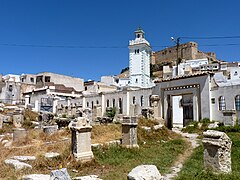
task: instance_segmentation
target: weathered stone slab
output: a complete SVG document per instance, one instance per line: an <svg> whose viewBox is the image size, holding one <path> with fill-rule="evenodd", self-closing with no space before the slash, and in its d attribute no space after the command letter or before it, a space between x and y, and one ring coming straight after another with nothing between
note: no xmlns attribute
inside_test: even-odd
<svg viewBox="0 0 240 180"><path fill-rule="evenodd" d="M45 155L45 158L54 158L60 156L60 154L56 152L48 152L50 153L45 153L44 157Z"/></svg>
<svg viewBox="0 0 240 180"><path fill-rule="evenodd" d="M34 156L13 156L13 159L21 161L32 161L36 160L36 157Z"/></svg>
<svg viewBox="0 0 240 180"><path fill-rule="evenodd" d="M53 125L51 126L44 126L43 128L43 132L50 135L55 133L56 131L57 133L58 127L57 125Z"/></svg>
<svg viewBox="0 0 240 180"><path fill-rule="evenodd" d="M71 179L68 173L66 168L62 168L62 169L51 171L50 176L50 180L71 180Z"/></svg>
<svg viewBox="0 0 240 180"><path fill-rule="evenodd" d="M223 132L213 130L209 130L203 133L204 137L202 141L204 148L204 167L208 169L210 169L217 173L230 173L231 171L231 148L232 142L230 138Z"/></svg>
<svg viewBox="0 0 240 180"><path fill-rule="evenodd" d="M16 141L25 140L27 136L27 131L23 128L15 128L13 132L13 141Z"/></svg>
<svg viewBox="0 0 240 180"><path fill-rule="evenodd" d="M129 180L161 180L161 175L156 166L154 165L141 165L139 166L138 166L133 169L132 170L128 175L127 178Z"/></svg>
<svg viewBox="0 0 240 180"><path fill-rule="evenodd" d="M218 127L219 122L213 122L215 123L210 123L208 126L209 129L216 128Z"/></svg>
<svg viewBox="0 0 240 180"><path fill-rule="evenodd" d="M101 179L96 175L90 175L88 176L84 176L73 178L73 180L103 180Z"/></svg>
<svg viewBox="0 0 240 180"><path fill-rule="evenodd" d="M11 159L7 159L3 162L5 162L5 164L7 164L13 167L17 170L20 170L26 168L32 168L32 166L26 163L18 161L18 160Z"/></svg>
<svg viewBox="0 0 240 180"><path fill-rule="evenodd" d="M154 131L155 130L159 130L162 129L164 125L158 124L160 125L157 125L153 126Z"/></svg>
<svg viewBox="0 0 240 180"><path fill-rule="evenodd" d="M29 174L31 175L26 175L22 177L23 179L24 180L49 180L50 179L50 175L40 174Z"/></svg>

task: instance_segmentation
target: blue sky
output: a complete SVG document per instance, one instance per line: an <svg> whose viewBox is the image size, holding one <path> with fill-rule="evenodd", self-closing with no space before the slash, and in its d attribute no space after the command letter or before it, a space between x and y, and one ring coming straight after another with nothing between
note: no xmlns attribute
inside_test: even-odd
<svg viewBox="0 0 240 180"><path fill-rule="evenodd" d="M99 80L100 76L105 75L114 75L119 73L121 69L128 66L128 41L134 38L134 32L140 25L146 34L145 36L152 46L154 51L164 49L161 47L174 45L170 38L171 36L176 37L188 36L193 37L234 36L240 36L240 1L236 0L138 0L44 0L0 0L0 56L1 62L0 69L0 73L4 74L13 73L11 74L34 73L46 71L58 73L83 78L86 80L90 79ZM199 43L199 49L203 51L213 51L217 53L217 58L229 61L239 61L240 59L240 39L223 39L207 40L181 39L182 43L189 41L195 41ZM12 44L21 45L37 45L37 47L21 46L12 46ZM219 46L205 46L205 45L217 44ZM234 44L239 45L231 46L222 44ZM106 48L88 48L90 47L108 47Z"/></svg>

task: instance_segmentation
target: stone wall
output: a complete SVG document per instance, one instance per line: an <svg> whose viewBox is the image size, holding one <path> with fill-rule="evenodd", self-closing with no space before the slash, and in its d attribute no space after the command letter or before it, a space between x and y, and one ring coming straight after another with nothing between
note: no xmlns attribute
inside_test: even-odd
<svg viewBox="0 0 240 180"><path fill-rule="evenodd" d="M205 53L198 50L198 44L195 42L187 42L189 43L181 44L179 45L178 52L178 56L179 58L188 60L193 59L198 59L207 58L215 60L216 58L216 54L212 52ZM154 61L153 62L157 64L165 62L170 62L170 63L177 59L177 47L175 46L167 48L166 48L162 50L155 52L152 55L152 59L154 59Z"/></svg>

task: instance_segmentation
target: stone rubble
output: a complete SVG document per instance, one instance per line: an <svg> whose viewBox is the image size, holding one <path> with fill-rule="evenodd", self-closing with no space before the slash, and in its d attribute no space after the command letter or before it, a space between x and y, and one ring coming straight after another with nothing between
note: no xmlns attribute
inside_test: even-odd
<svg viewBox="0 0 240 180"><path fill-rule="evenodd" d="M21 178L24 180L49 180L50 179L50 175L42 174L29 174L31 175L26 175Z"/></svg>
<svg viewBox="0 0 240 180"><path fill-rule="evenodd" d="M103 180L101 179L96 175L90 175L88 176L84 176L73 178L73 180Z"/></svg>
<svg viewBox="0 0 240 180"><path fill-rule="evenodd" d="M127 179L130 180L161 180L162 178L160 173L155 165L140 165L138 166L131 170L132 171L128 174Z"/></svg>
<svg viewBox="0 0 240 180"><path fill-rule="evenodd" d="M45 155L45 158L54 158L60 156L60 154L56 152L48 152L50 153L45 153L44 157Z"/></svg>
<svg viewBox="0 0 240 180"><path fill-rule="evenodd" d="M50 176L50 180L71 180L71 179L68 173L66 168L61 168L63 169L55 170L51 171Z"/></svg>
<svg viewBox="0 0 240 180"><path fill-rule="evenodd" d="M211 129L219 127L218 123L219 125L219 122L213 122L215 123L210 123L208 126L209 129Z"/></svg>
<svg viewBox="0 0 240 180"><path fill-rule="evenodd" d="M32 169L32 166L26 163L22 162L18 161L20 160L11 159L7 159L3 162L5 162L5 164L7 164L13 167L17 170L22 170L20 169L28 168Z"/></svg>
<svg viewBox="0 0 240 180"><path fill-rule="evenodd" d="M19 161L32 161L36 160L36 157L34 156L13 156L12 158Z"/></svg>

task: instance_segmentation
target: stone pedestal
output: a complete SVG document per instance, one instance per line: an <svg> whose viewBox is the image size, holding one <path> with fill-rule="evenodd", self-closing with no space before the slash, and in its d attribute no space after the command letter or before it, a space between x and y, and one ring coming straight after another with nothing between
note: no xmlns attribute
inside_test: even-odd
<svg viewBox="0 0 240 180"><path fill-rule="evenodd" d="M222 111L223 115L224 119L223 118L224 125L228 125L233 126L237 124L237 118L238 118L235 110L224 110Z"/></svg>
<svg viewBox="0 0 240 180"><path fill-rule="evenodd" d="M58 127L58 125L51 125L49 126L43 126L43 132L49 135L54 134L56 131L57 133Z"/></svg>
<svg viewBox="0 0 240 180"><path fill-rule="evenodd" d="M12 129L14 130L13 133L13 141L16 141L14 142L18 141L25 140L27 136L27 131L23 128L14 128L16 129Z"/></svg>
<svg viewBox="0 0 240 180"><path fill-rule="evenodd" d="M72 131L72 152L76 160L83 162L91 161L92 160L94 156L92 151L91 148L91 134L92 126L90 126L89 122L86 118L82 117L78 117L78 118L77 122L72 122L69 126Z"/></svg>
<svg viewBox="0 0 240 180"><path fill-rule="evenodd" d="M213 171L217 173L230 173L231 171L231 148L232 142L230 138L223 132L213 130L209 130L203 133L204 137L202 141L204 148L204 167Z"/></svg>
<svg viewBox="0 0 240 180"><path fill-rule="evenodd" d="M151 105L153 109L153 118L159 122L160 124L164 125L165 122L164 121L161 116L160 105L160 97L157 95L152 95L151 98Z"/></svg>
<svg viewBox="0 0 240 180"><path fill-rule="evenodd" d="M139 147L137 143L137 121L136 117L123 116L122 129L122 146L129 148L137 148Z"/></svg>
<svg viewBox="0 0 240 180"><path fill-rule="evenodd" d="M13 123L14 127L18 128L22 127L23 122L24 120L24 116L21 114L17 114L13 115Z"/></svg>

